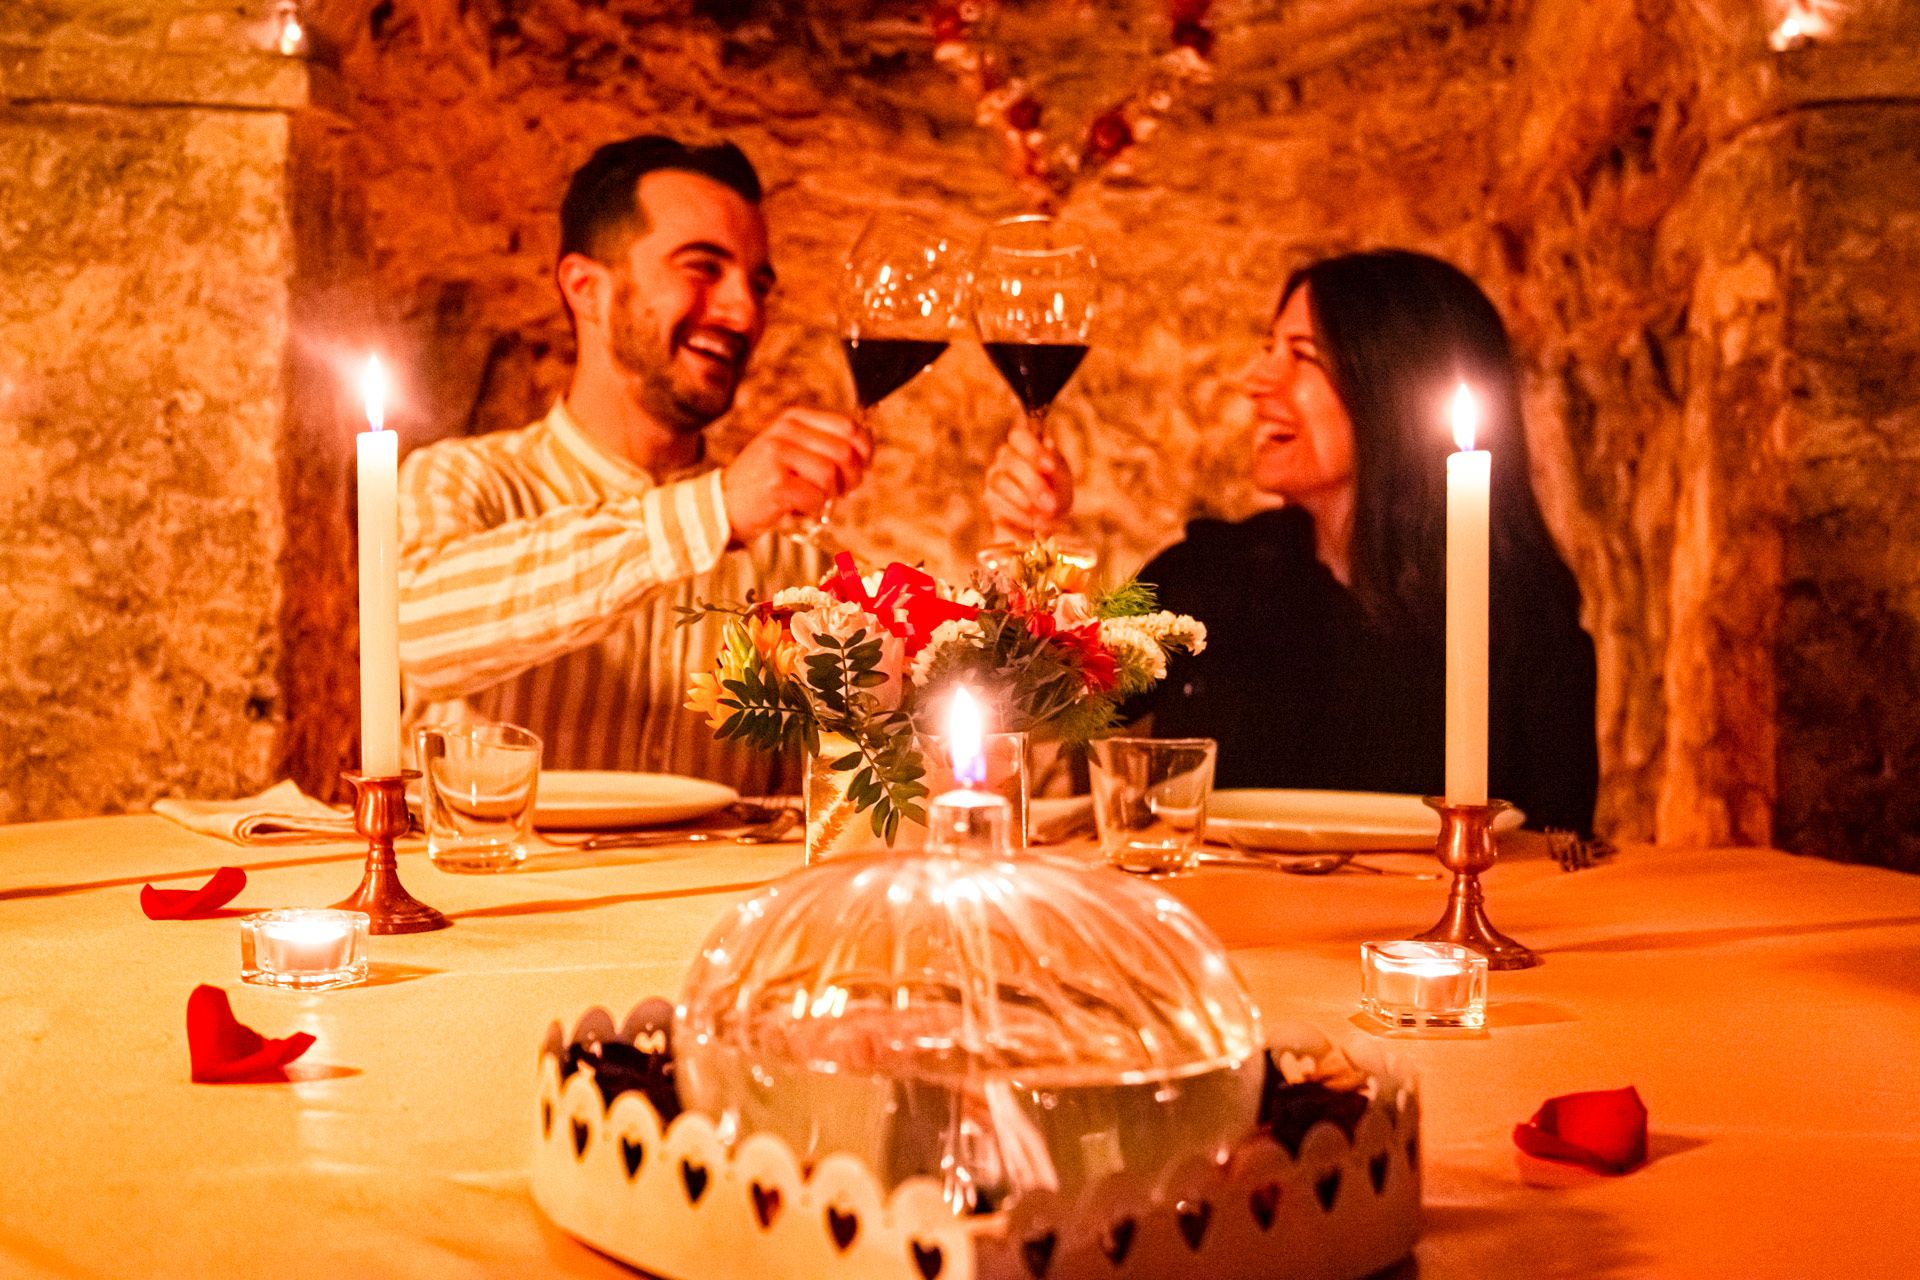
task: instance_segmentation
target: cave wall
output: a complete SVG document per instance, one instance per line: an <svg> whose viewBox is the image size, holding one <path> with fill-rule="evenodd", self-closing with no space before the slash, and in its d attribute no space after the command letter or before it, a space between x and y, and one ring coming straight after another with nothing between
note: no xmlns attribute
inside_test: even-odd
<svg viewBox="0 0 1920 1280"><path fill-rule="evenodd" d="M1396 243L1444 255L1479 277L1505 312L1524 358L1536 479L1550 523L1581 580L1601 661L1602 826L1617 836L1693 844L1737 840L1920 866L1920 822L1908 765L1919 750L1912 424L1920 308L1903 289L1919 254L1920 17L1898 0L1806 0L1810 40L1773 47L1787 0L1221 0L1213 82L1186 93L1126 166L1074 186L1060 211L1093 231L1113 290L1103 332L1054 416L1081 480L1080 527L1118 568L1140 563L1195 516L1250 510L1241 464L1250 424L1232 375L1253 353L1286 270L1326 251ZM291 250L273 266L289 283L280 388L257 387L281 433L276 458L285 542L222 640L274 675L289 716L265 720L249 768L271 760L320 790L352 755L350 437L357 424L341 370L371 346L398 369L402 444L520 425L541 413L566 380L569 335L550 274L565 176L601 141L645 130L734 138L761 166L782 287L738 411L715 432L723 456L782 404L849 401L830 318L833 275L869 211L913 208L967 238L1028 199L966 98L933 62L919 5L768 0L307 0L312 105L293 114L285 145ZM837 517L854 550L961 569L985 532L977 497L984 468L1015 407L977 348L963 344L878 411L876 474ZM1047 104L1042 127L1063 138L1140 78L1165 44L1164 9L1150 0L1080 4L1003 4L1007 55ZM15 673L5 695L31 713L48 688ZM36 0L32 13L75 12L107 0ZM0 120L15 126L46 106L11 98ZM41 510L4 540L24 547L48 518ZM44 600L31 637L56 651ZM57 43L15 24L16 45Z"/></svg>

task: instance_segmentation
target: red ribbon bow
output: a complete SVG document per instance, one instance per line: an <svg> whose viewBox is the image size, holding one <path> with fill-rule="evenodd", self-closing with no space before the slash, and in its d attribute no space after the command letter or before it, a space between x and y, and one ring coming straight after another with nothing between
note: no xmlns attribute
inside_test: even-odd
<svg viewBox="0 0 1920 1280"><path fill-rule="evenodd" d="M285 1066L304 1054L316 1038L304 1032L280 1039L267 1039L235 1020L227 994L220 988L203 984L195 988L187 1004L187 1023L192 1081L199 1083L258 1083L287 1081Z"/></svg>
<svg viewBox="0 0 1920 1280"><path fill-rule="evenodd" d="M159 889L150 884L143 887L140 897L142 910L150 920L172 920L208 918L238 895L245 887L247 880L244 870L236 867L222 867L201 887L194 889Z"/></svg>
<svg viewBox="0 0 1920 1280"><path fill-rule="evenodd" d="M1524 1152L1543 1159L1576 1164L1604 1173L1623 1175L1646 1160L1648 1111L1633 1086L1620 1089L1574 1093L1555 1097L1545 1101L1529 1122L1514 1127L1513 1140Z"/></svg>
<svg viewBox="0 0 1920 1280"><path fill-rule="evenodd" d="M869 596L852 555L843 551L835 557L836 571L827 579L824 589L838 601L856 604L879 619L884 629L904 642L906 656L911 658L923 648L939 625L947 621L970 620L978 616L979 609L939 597L936 580L921 570L896 562L888 565L875 592Z"/></svg>

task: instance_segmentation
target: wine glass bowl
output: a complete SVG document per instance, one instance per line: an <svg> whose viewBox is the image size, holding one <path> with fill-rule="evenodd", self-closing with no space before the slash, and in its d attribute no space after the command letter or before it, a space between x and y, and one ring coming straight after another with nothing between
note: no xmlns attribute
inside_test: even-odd
<svg viewBox="0 0 1920 1280"><path fill-rule="evenodd" d="M1020 401L1035 434L1044 437L1045 414L1085 358L1099 307L1099 276L1091 244L1079 229L1043 215L1025 215L1001 221L986 232L974 257L972 315L987 355Z"/></svg>
<svg viewBox="0 0 1920 1280"><path fill-rule="evenodd" d="M839 288L838 307L842 344L855 384L856 404L863 415L910 381L946 350L966 282L964 268L951 241L925 220L913 215L888 213L871 217L851 251Z"/></svg>

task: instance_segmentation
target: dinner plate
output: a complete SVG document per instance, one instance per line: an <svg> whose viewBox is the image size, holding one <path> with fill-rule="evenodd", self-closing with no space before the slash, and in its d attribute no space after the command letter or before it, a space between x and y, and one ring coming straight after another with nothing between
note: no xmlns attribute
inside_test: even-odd
<svg viewBox="0 0 1920 1280"><path fill-rule="evenodd" d="M606 771L542 770L537 786L534 825L550 829L573 829L656 826L697 818L718 811L739 799L733 788L707 780L668 774Z"/></svg>
<svg viewBox="0 0 1920 1280"><path fill-rule="evenodd" d="M1439 816L1413 794L1272 789L1230 789L1213 792L1208 808L1208 838L1223 842L1228 834L1248 848L1292 852L1409 849L1430 848L1439 834ZM1519 809L1503 810L1494 823L1496 833L1513 830L1525 820Z"/></svg>

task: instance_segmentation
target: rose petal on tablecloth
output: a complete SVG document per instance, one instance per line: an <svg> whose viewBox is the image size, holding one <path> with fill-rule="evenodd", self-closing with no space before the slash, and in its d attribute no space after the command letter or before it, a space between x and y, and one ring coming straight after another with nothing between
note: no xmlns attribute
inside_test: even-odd
<svg viewBox="0 0 1920 1280"><path fill-rule="evenodd" d="M1602 1173L1624 1174L1644 1162L1647 1155L1647 1109L1634 1087L1559 1095L1544 1102L1529 1122L1514 1126L1513 1141L1524 1151L1539 1158L1581 1165Z"/></svg>
<svg viewBox="0 0 1920 1280"><path fill-rule="evenodd" d="M187 1005L188 1040L194 1083L255 1083L287 1081L285 1066L303 1055L316 1039L304 1031L282 1039L268 1039L235 1020L226 991L203 983L192 992Z"/></svg>
<svg viewBox="0 0 1920 1280"><path fill-rule="evenodd" d="M205 884L195 889L159 889L148 883L141 891L141 908L148 918L156 920L173 920L206 918L237 896L246 887L247 879L244 869L229 866L219 868Z"/></svg>

